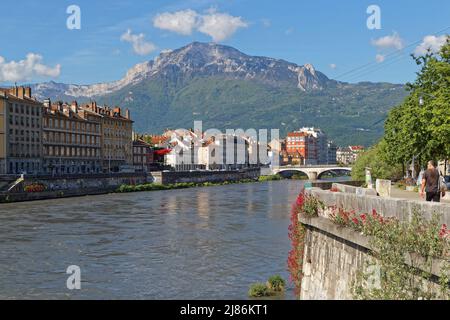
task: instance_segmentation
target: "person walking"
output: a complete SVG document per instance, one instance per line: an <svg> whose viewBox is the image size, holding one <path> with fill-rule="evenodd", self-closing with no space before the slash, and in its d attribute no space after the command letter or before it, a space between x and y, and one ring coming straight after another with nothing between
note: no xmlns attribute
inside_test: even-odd
<svg viewBox="0 0 450 320"><path fill-rule="evenodd" d="M426 193L426 201L440 202L441 193L440 182L440 176L439 172L436 168L436 164L433 160L429 160L427 168L422 177L421 190L420 194L422 198Z"/></svg>

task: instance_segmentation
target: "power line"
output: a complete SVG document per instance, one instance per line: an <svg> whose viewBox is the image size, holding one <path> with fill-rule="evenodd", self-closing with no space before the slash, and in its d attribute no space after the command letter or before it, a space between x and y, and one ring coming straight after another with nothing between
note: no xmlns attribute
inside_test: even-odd
<svg viewBox="0 0 450 320"><path fill-rule="evenodd" d="M349 74L350 75L353 76L353 72L354 73L364 72L368 70L364 70L362 69L381 66L385 62L381 63L381 64L375 61L373 61L363 65L350 70L341 74L334 78L337 80L341 78L347 78ZM409 44L408 45L401 49L396 50L385 55L385 60L399 54L402 55L404 50L411 47L415 46L422 42L423 41L422 39ZM446 31L450 29L450 26L447 27L439 31L432 34L433 35L437 35Z"/></svg>
<svg viewBox="0 0 450 320"><path fill-rule="evenodd" d="M374 73L386 67L405 59L406 58L410 56L408 55L402 55L392 59L389 61L382 64L376 65L370 68L357 73L353 75L346 79L350 82L357 79L372 73Z"/></svg>

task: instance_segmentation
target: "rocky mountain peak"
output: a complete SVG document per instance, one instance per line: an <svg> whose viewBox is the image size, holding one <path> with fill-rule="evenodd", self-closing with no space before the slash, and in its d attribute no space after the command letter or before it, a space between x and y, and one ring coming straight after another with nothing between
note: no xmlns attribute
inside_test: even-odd
<svg viewBox="0 0 450 320"><path fill-rule="evenodd" d="M283 86L296 87L302 91L319 90L324 88L330 80L323 74L315 70L311 64L306 64L302 66L282 60L265 57L247 55L230 46L213 43L194 42L178 49L162 51L154 60L141 63L129 69L124 78L114 82L89 85L68 85L49 82L42 85L36 85L34 89L38 98L45 98L49 95L69 96L74 98L102 96L116 91L128 86L134 85L143 81L156 81L160 80L171 81L180 85L187 84L193 78L214 76L235 79L258 81L278 87Z"/></svg>

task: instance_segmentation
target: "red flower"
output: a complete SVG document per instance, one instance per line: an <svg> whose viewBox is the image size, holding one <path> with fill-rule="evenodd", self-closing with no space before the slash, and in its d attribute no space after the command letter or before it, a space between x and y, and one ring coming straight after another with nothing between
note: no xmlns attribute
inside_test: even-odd
<svg viewBox="0 0 450 320"><path fill-rule="evenodd" d="M363 223L366 222L366 214L361 214L360 217Z"/></svg>
<svg viewBox="0 0 450 320"><path fill-rule="evenodd" d="M376 209L373 209L372 211L372 215L375 219L378 215L378 212L377 214Z"/></svg>
<svg viewBox="0 0 450 320"><path fill-rule="evenodd" d="M441 228L439 233L439 237L443 239L444 237L445 239L450 232L447 229L447 225L445 224L443 224Z"/></svg>
<svg viewBox="0 0 450 320"><path fill-rule="evenodd" d="M301 194L297 197L296 204L298 206L302 206L304 202L304 196L305 195Z"/></svg>

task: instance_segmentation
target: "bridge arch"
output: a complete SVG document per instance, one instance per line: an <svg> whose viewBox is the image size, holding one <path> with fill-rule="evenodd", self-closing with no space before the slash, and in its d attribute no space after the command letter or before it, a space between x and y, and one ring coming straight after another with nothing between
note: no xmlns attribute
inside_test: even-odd
<svg viewBox="0 0 450 320"><path fill-rule="evenodd" d="M353 168L349 167L341 167L330 165L313 165L309 166L276 166L272 167L272 174L279 174L283 175L283 172L299 172L305 174L309 180L316 180L322 177L324 173L332 171L341 172L351 172Z"/></svg>
<svg viewBox="0 0 450 320"><path fill-rule="evenodd" d="M324 174L327 173L333 172L340 173L344 173L348 174L351 173L352 170L349 168L342 168L338 167L340 168L333 168L322 170L319 173L318 171L317 179L321 179Z"/></svg>
<svg viewBox="0 0 450 320"><path fill-rule="evenodd" d="M285 178L291 178L293 175L298 174L302 174L307 177L310 178L310 176L306 170L296 169L287 169L282 169L275 173Z"/></svg>

